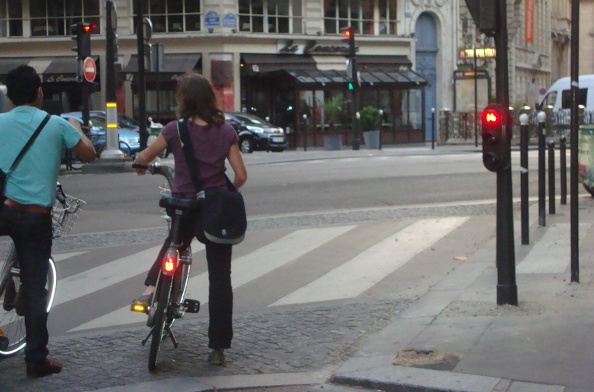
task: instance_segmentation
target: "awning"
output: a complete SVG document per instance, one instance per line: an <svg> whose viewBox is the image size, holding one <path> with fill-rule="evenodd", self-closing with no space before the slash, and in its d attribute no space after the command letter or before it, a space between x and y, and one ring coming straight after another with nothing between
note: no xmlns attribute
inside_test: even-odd
<svg viewBox="0 0 594 392"><path fill-rule="evenodd" d="M263 54L241 54L243 69L249 73L268 72L272 72L290 68L304 70L310 69L335 70L346 70L346 57L342 56L315 56L293 55ZM406 56L383 56L375 55L371 56L357 55L357 63L359 70L383 68L409 68L413 65Z"/></svg>
<svg viewBox="0 0 594 392"><path fill-rule="evenodd" d="M380 69L361 71L360 73L362 85L372 86L389 84L404 88L420 88L427 85L427 81L421 76L415 72L409 69L397 69L387 68L385 69ZM318 84L324 86L328 84L343 84L351 81L348 77L346 71L324 70L308 70L288 69L281 71L287 73L294 78L300 84L309 84L307 85Z"/></svg>
<svg viewBox="0 0 594 392"><path fill-rule="evenodd" d="M193 54L165 54L164 68L163 72L159 72L159 79L163 81L171 79L176 75L180 75L193 70L201 70L201 54L191 53ZM120 73L131 75L135 79L134 75L138 73L138 55L133 54L125 68ZM145 71L145 75L146 81L157 81L157 73ZM126 78L130 81L130 76Z"/></svg>
<svg viewBox="0 0 594 392"><path fill-rule="evenodd" d="M17 66L26 64L34 68L40 76L43 83L66 82L76 82L78 61L74 55L69 57L45 58L44 57L36 58L22 58L0 59L0 81L5 82L6 74ZM99 56L93 57L97 66L97 78L94 82L98 82L99 74Z"/></svg>

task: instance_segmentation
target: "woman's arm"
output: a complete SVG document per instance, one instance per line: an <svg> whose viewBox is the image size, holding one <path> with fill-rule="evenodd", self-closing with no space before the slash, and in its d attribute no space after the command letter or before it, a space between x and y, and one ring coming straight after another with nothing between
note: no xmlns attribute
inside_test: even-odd
<svg viewBox="0 0 594 392"><path fill-rule="evenodd" d="M229 152L228 159L235 174L233 184L238 189L246 183L247 179L247 171L244 164L243 160L238 144L234 143L231 147Z"/></svg>
<svg viewBox="0 0 594 392"><path fill-rule="evenodd" d="M152 143L144 150L137 154L134 163L144 166L148 166L159 154L167 148L167 143L162 135L163 134L159 134L156 140ZM136 173L140 175L145 174L146 170L141 168L136 168Z"/></svg>

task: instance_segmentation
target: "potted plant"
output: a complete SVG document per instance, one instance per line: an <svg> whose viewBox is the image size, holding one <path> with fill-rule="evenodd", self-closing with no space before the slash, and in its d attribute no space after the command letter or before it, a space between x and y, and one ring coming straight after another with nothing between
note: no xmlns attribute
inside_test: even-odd
<svg viewBox="0 0 594 392"><path fill-rule="evenodd" d="M379 149L380 145L380 132L382 124L382 118L380 112L377 108L370 106L363 108L359 113L359 128L363 135L366 147L369 149Z"/></svg>
<svg viewBox="0 0 594 392"><path fill-rule="evenodd" d="M336 128L336 123L339 116L343 110L344 98L342 94L339 94L335 96L327 99L323 103L325 120L328 125L328 133L324 132L324 150L338 150L342 149L342 135L337 133Z"/></svg>

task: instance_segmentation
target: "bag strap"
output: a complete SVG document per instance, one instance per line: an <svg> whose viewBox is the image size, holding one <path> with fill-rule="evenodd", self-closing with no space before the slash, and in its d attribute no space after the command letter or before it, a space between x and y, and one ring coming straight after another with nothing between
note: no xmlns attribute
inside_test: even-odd
<svg viewBox="0 0 594 392"><path fill-rule="evenodd" d="M196 188L197 193L200 193L202 190L199 179L198 173L198 169L195 161L193 148L192 144L187 127L187 123L188 119L180 118L177 122L177 129L178 133L186 160L188 166L190 170L190 174L193 182Z"/></svg>
<svg viewBox="0 0 594 392"><path fill-rule="evenodd" d="M47 123L49 120L51 116L51 115L47 113L45 117L36 130L22 149L13 163L9 170L9 173L13 171L32 144L40 133L43 128Z"/></svg>
<svg viewBox="0 0 594 392"><path fill-rule="evenodd" d="M188 119L181 118L177 122L177 129L186 161L190 170L191 177L196 189L197 193L199 193L203 190L199 180L199 173L194 156L193 146L190 138L187 126ZM237 191L237 190L226 174L225 177L227 185L227 189L233 191Z"/></svg>

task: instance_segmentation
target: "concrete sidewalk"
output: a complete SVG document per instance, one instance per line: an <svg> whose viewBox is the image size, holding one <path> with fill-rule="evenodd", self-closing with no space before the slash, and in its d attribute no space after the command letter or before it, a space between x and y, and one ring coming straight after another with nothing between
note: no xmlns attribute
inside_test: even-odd
<svg viewBox="0 0 594 392"><path fill-rule="evenodd" d="M580 283L570 283L570 205L558 206L556 215L547 215L547 227L531 224L531 245L522 245L516 228L516 263L519 306L496 305L497 270L495 266L495 240L490 242L394 320L388 327L368 341L365 347L342 366L330 379L334 383L391 391L522 392L594 392L594 374L591 361L594 356L594 287L593 283L594 257L594 199L582 197L580 201L580 246L579 255ZM533 207L531 214L533 222L537 212Z"/></svg>

